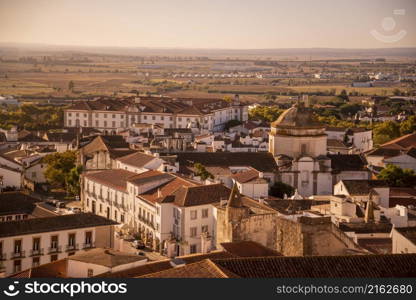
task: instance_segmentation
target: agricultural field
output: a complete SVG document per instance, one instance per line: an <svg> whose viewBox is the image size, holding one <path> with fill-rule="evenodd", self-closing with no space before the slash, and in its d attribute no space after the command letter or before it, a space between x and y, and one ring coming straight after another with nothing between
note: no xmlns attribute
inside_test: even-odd
<svg viewBox="0 0 416 300"><path fill-rule="evenodd" d="M228 97L238 93L241 99L250 102L263 102L271 98L285 100L304 93L321 96L333 96L345 91L352 96L362 97L375 95L386 96L396 94L411 95L415 94L415 82L383 81L381 86L367 87L352 87L352 82L367 80L369 74L385 73L397 78L397 74L414 74L416 63L413 57L392 57L378 62L371 58L351 58L282 56L262 55L241 55L231 56L232 53L216 53L202 56L190 55L190 50L181 55L178 53L161 55L161 50L156 51L157 55L151 53L136 55L128 54L75 51L39 50L12 51L0 47L0 95L12 95L22 100L51 99L67 99L90 98L98 96L124 96L142 94L161 94L179 97ZM331 74L330 78L316 78L315 74Z"/></svg>

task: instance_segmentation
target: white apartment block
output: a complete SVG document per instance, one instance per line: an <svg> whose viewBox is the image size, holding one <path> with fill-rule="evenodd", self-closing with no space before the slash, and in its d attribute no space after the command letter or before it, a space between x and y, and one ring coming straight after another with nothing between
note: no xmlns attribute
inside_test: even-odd
<svg viewBox="0 0 416 300"><path fill-rule="evenodd" d="M85 211L93 213L115 221L129 227L131 231L135 231L137 224L136 212L138 211L135 199L137 194L145 192L158 186L166 182L173 177L169 174L156 171L150 171L139 174L125 170L118 169L87 173L83 175L82 184L81 200L83 201L83 206Z"/></svg>
<svg viewBox="0 0 416 300"><path fill-rule="evenodd" d="M153 170L138 174L133 172L121 169L115 169L89 173L83 176L83 184L82 199L84 206L84 210L102 216L120 223L132 233L139 234L144 243L155 250L169 256L185 255L190 253L207 252L215 245L215 221L212 204L227 199L230 190L220 184L202 186L196 183L174 175Z"/></svg>
<svg viewBox="0 0 416 300"><path fill-rule="evenodd" d="M27 218L18 220L3 222L0 231L0 268L3 274L7 276L21 271L27 269L58 260L83 251L97 247L107 247L112 248L114 245L114 228L115 222L92 214L72 214L68 215L39 218Z"/></svg>
<svg viewBox="0 0 416 300"><path fill-rule="evenodd" d="M134 124L140 123L151 124L161 124L165 128L186 128L192 124L197 126L204 130L216 131L221 130L228 121L233 120L237 120L244 121L248 120L248 111L247 106L241 104L237 95L232 103L219 99L175 99L167 97L141 97L122 99L100 99L89 101L77 101L69 108L65 110L64 117L64 123L65 127L93 127L105 133L115 133L120 129L130 128Z"/></svg>

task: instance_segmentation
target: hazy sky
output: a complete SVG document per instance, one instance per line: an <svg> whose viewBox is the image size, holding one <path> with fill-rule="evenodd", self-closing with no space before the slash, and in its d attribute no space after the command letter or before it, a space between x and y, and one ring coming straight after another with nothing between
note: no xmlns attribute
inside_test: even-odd
<svg viewBox="0 0 416 300"><path fill-rule="evenodd" d="M320 47L343 48L406 47L416 47L416 0L228 0L0 0L0 42L39 43L65 45L148 47L225 48L301 48ZM393 13L393 9L405 9L397 14ZM377 39L369 32L376 29ZM390 40L391 44L382 41Z"/></svg>

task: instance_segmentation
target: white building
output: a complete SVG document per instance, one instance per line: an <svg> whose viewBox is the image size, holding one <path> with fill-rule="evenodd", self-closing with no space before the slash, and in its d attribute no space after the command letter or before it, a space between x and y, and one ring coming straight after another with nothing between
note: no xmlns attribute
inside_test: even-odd
<svg viewBox="0 0 416 300"><path fill-rule="evenodd" d="M247 106L240 104L238 94L232 103L220 99L203 99L183 98L175 99L167 97L140 97L124 99L100 99L92 101L77 101L69 108L65 110L64 117L64 124L68 127L93 127L107 133L116 133L117 129L130 128L136 123L157 124L161 125L165 128L187 128L192 123L197 124L202 130L216 131L221 130L228 121L235 120L246 121L248 118L248 111Z"/></svg>
<svg viewBox="0 0 416 300"><path fill-rule="evenodd" d="M303 196L320 195L327 195L332 194L333 188L333 184L342 178L347 179L368 179L370 175L365 166L366 162L358 156L338 155L327 155L327 135L325 132L325 126L318 121L310 108L305 107L303 103L298 103L280 115L277 121L272 123L269 139L269 151L276 159L279 171L280 181L290 185L298 190L299 194Z"/></svg>
<svg viewBox="0 0 416 300"><path fill-rule="evenodd" d="M403 228L393 228L391 233L392 241L392 253L416 253L416 227L405 227Z"/></svg>
<svg viewBox="0 0 416 300"><path fill-rule="evenodd" d="M390 189L386 182L379 180L340 180L334 187L334 195L343 195L348 197L356 203L363 202L368 202L370 198L376 204L382 207L387 208L389 207Z"/></svg>
<svg viewBox="0 0 416 300"><path fill-rule="evenodd" d="M237 173L232 176L233 181L237 186L239 193L254 199L267 198L269 189L269 181L263 178L263 173L256 170L252 168L248 169L250 170L245 170Z"/></svg>
<svg viewBox="0 0 416 300"><path fill-rule="evenodd" d="M114 228L115 222L92 214L71 214L67 215L39 218L29 218L18 220L3 222L0 225L0 255L3 271L7 275L61 259L78 252L97 247L113 247L114 239Z"/></svg>
<svg viewBox="0 0 416 300"><path fill-rule="evenodd" d="M88 173L83 176L83 201L85 210L108 218L121 223L132 233L139 233L145 244L155 250L170 256L201 252L207 252L216 245L212 237L215 237L215 223L211 204L227 198L229 193L229 189L220 184L202 186L195 182L170 174L157 171L149 171L138 174L120 169L115 169Z"/></svg>
<svg viewBox="0 0 416 300"><path fill-rule="evenodd" d="M123 169L131 172L138 173L142 173L147 171L152 170L166 171L167 165L164 160L157 157L140 152L137 152L130 154L116 159L116 167L119 169Z"/></svg>
<svg viewBox="0 0 416 300"><path fill-rule="evenodd" d="M81 199L83 203L84 210L102 216L120 223L126 226L132 232L137 232L138 224L137 214L138 210L136 199L137 195L145 192L173 179L173 175L156 171L150 171L139 174L125 170L118 169L106 170L88 173L82 176L82 184Z"/></svg>
<svg viewBox="0 0 416 300"><path fill-rule="evenodd" d="M229 189L220 184L204 185L198 185L180 178L177 178L172 181L163 185L158 188L138 196L139 203L140 225L140 231L146 242L152 240L154 249L160 251L170 257L202 252L206 253L215 247L215 235L216 221L212 205L226 199L230 193Z"/></svg>
<svg viewBox="0 0 416 300"><path fill-rule="evenodd" d="M362 153L373 149L372 131L364 128L347 128L327 127L325 131L328 137L326 138L336 140L351 144L354 149L356 153Z"/></svg>

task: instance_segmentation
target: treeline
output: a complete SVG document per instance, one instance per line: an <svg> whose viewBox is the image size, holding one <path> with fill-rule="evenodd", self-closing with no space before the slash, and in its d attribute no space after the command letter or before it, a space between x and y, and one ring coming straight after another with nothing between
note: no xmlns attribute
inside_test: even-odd
<svg viewBox="0 0 416 300"><path fill-rule="evenodd" d="M17 126L18 129L37 130L43 130L63 127L63 113L64 107L48 106L40 106L33 104L24 104L18 107L10 106L0 108L0 128L5 129L9 129L13 126Z"/></svg>

